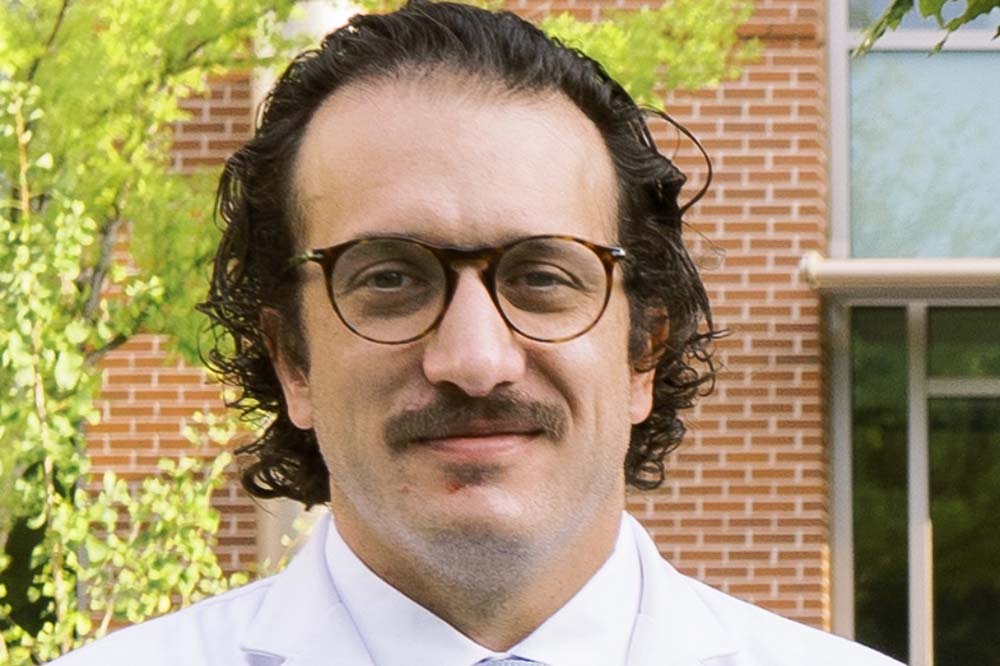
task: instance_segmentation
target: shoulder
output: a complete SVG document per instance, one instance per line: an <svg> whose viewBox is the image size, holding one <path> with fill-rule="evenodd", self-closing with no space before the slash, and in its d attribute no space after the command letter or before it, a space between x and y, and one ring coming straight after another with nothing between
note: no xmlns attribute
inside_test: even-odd
<svg viewBox="0 0 1000 666"><path fill-rule="evenodd" d="M894 660L859 644L788 619L724 593L678 571L662 557L652 539L638 521L631 519L643 577L643 595L640 612L644 650L656 656L641 663L652 664L668 659L673 651L681 650L688 660L681 663L712 666L903 666ZM671 647L662 647L664 641Z"/></svg>
<svg viewBox="0 0 1000 666"><path fill-rule="evenodd" d="M245 663L244 653L238 648L245 628L258 609L273 579L265 579L202 601L179 611L136 625L113 632L104 638L89 644L52 662L52 666L130 666L138 661L147 666L217 666Z"/></svg>
<svg viewBox="0 0 1000 666"><path fill-rule="evenodd" d="M736 643L741 656L749 657L749 664L765 666L799 666L803 664L814 666L901 666L897 661L859 644L786 618L726 594L699 581L685 576L683 578ZM743 664L745 660L733 662Z"/></svg>

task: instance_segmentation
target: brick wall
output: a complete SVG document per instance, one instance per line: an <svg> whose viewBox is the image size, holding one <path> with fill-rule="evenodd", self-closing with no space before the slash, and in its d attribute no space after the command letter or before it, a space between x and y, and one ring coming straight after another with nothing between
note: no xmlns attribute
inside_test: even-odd
<svg viewBox="0 0 1000 666"><path fill-rule="evenodd" d="M185 455L213 456L216 452L208 449L193 451L183 435L184 427L195 413L223 409L218 387L207 381L203 372L175 359L168 358L163 340L159 336L141 335L111 353L103 360L103 384L98 407L102 421L87 431L95 475L111 468L128 480L134 480L155 472L157 459ZM214 80L208 93L185 101L183 105L191 119L174 127L174 167L182 173L203 168L218 168L229 154L245 141L251 132L252 119L250 79L248 75L231 75ZM255 505L234 481L217 493L213 503L222 513L219 537L220 564L228 571L245 570L256 561L256 526ZM126 248L123 244L115 250L124 254Z"/></svg>
<svg viewBox="0 0 1000 666"><path fill-rule="evenodd" d="M744 35L762 40L762 59L747 67L741 79L712 91L672 95L667 110L701 138L716 167L715 186L690 216L692 249L705 260L705 276L718 324L733 332L717 346L724 365L716 392L696 409L687 442L669 460L668 482L657 492L631 494L628 507L649 528L663 553L682 570L730 592L812 625L830 626L827 481L823 435L819 305L817 298L798 278L796 266L803 252L824 247L826 166L822 2L818 0L760 0ZM105 363L102 424L90 431L97 470L109 467L135 475L147 473L160 455L173 455L185 449L180 428L193 411L219 405L217 391L195 370L176 363L165 365L158 338L145 336L116 351ZM216 81L208 95L185 103L194 116L175 129L175 166L181 170L218 165L249 134L251 119L249 79L238 75ZM220 550L229 568L243 568L254 560L254 506L233 483L216 502L224 514ZM511 8L533 18L543 11L568 9L585 19L623 3L515 0ZM682 147L676 160L697 185L705 170L693 150ZM653 128L666 151L673 152L676 136L666 126Z"/></svg>
<svg viewBox="0 0 1000 666"><path fill-rule="evenodd" d="M701 139L716 168L713 189L689 216L696 234L689 234L694 251L705 260L705 278L717 323L733 332L716 346L724 366L714 395L703 400L695 412L687 442L669 459L667 484L658 492L632 495L628 508L648 526L664 555L679 568L729 592L787 616L825 629L830 626L828 485L824 442L819 299L798 277L797 265L804 252L824 249L826 216L825 88L822 40L824 6L820 1L760 1L744 34L762 40L762 59L746 68L741 79L711 91L672 95L667 110ZM684 149L677 160L698 185L705 168L692 149ZM675 135L662 127L657 134L663 146L674 146Z"/></svg>

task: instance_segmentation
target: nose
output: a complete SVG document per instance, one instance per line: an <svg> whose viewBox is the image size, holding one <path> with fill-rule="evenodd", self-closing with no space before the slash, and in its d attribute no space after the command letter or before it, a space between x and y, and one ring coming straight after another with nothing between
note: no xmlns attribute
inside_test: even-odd
<svg viewBox="0 0 1000 666"><path fill-rule="evenodd" d="M517 381L525 373L525 351L498 311L478 271L473 267L460 268L454 295L437 329L431 333L426 344L423 360L423 368L426 378L433 384L450 383L472 397L486 396L499 386Z"/></svg>

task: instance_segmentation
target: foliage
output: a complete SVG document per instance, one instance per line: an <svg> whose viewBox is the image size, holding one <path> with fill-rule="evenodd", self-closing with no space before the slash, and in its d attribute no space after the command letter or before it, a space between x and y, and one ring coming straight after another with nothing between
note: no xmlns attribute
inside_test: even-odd
<svg viewBox="0 0 1000 666"><path fill-rule="evenodd" d="M965 7L958 15L949 19L945 17L946 10L956 8L950 3L957 3L959 0L918 0L915 7L915 0L893 0L880 17L865 29L862 40L854 53L861 54L868 52L879 38L883 36L887 30L896 30L904 18L917 9L923 18L934 18L939 26L946 32L944 38L932 49L932 53L940 51L950 34L980 17L990 14L994 10L1000 8L1000 0L965 0ZM993 38L1000 37L1000 24Z"/></svg>
<svg viewBox="0 0 1000 666"><path fill-rule="evenodd" d="M75 488L72 501L53 501L50 514L39 516L50 526L30 562L36 583L27 596L30 603L46 596L52 600L39 627L29 627L12 621L3 634L10 666L43 663L108 632L115 624L139 622L246 582L245 575L224 576L214 551L220 514L211 505L212 493L225 482L224 470L232 460L229 453L221 453L209 467L197 458L161 459L159 476L146 477L138 488L132 488L112 472L105 472L98 492ZM38 483L25 483L24 492L38 491Z"/></svg>
<svg viewBox="0 0 1000 666"><path fill-rule="evenodd" d="M577 48L605 65L611 75L622 83L638 103L661 108L663 93L668 90L688 90L717 86L720 82L737 78L743 65L758 56L758 42L740 40L736 29L750 17L752 3L741 0L670 0L658 8L611 12L607 20L596 23L582 23L565 13L546 18L540 23L543 29L569 46Z"/></svg>
<svg viewBox="0 0 1000 666"><path fill-rule="evenodd" d="M228 586L212 554L212 536L218 519L209 504L211 490L221 482L225 456L211 466L191 461L162 464L162 478L151 478L132 491L112 474L96 494L87 489L86 425L99 421L94 406L101 357L139 332L171 333L190 350L196 348L191 303L201 294L191 287L195 266L208 256L217 234L205 218L213 203L204 178L181 176L170 169L170 125L184 117L178 100L204 91L208 75L259 63L251 44L278 41L274 27L287 14L290 2L195 0L152 3L141 0L0 0L0 537L0 662L20 664L47 660L107 630L110 623L137 620ZM135 262L125 261L114 249L130 239Z"/></svg>
<svg viewBox="0 0 1000 666"><path fill-rule="evenodd" d="M757 57L760 49L757 40L741 40L736 30L749 18L753 8L753 0L667 0L657 9L607 11L599 22L583 22L564 12L545 16L538 24L542 29L568 46L579 49L603 64L611 75L640 103L661 109L663 93L670 90L688 90L716 86L721 82L737 78L743 65ZM388 11L403 4L403 0L363 0L359 4L369 11ZM495 8L499 3L486 0L472 3Z"/></svg>

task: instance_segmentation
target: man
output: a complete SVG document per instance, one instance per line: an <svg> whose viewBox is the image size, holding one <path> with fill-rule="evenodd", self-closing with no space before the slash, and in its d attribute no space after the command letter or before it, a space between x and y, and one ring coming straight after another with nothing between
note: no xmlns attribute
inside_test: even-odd
<svg viewBox="0 0 1000 666"><path fill-rule="evenodd" d="M512 14L417 1L388 16L361 16L294 61L270 94L257 134L228 162L219 190L219 213L226 223L206 311L235 341L212 352L211 361L244 392L240 407L270 411L275 421L247 452L254 457L243 482L258 497L285 496L332 509L286 572L111 637L64 659L63 664L262 664L371 666L504 664L690 666L874 665L896 663L867 649L767 613L682 576L663 561L640 525L623 513L625 485L653 488L663 480L663 457L684 434L677 415L714 376L706 345L715 335L704 290L681 241L680 173L655 147L636 104L594 61L556 44Z"/></svg>

